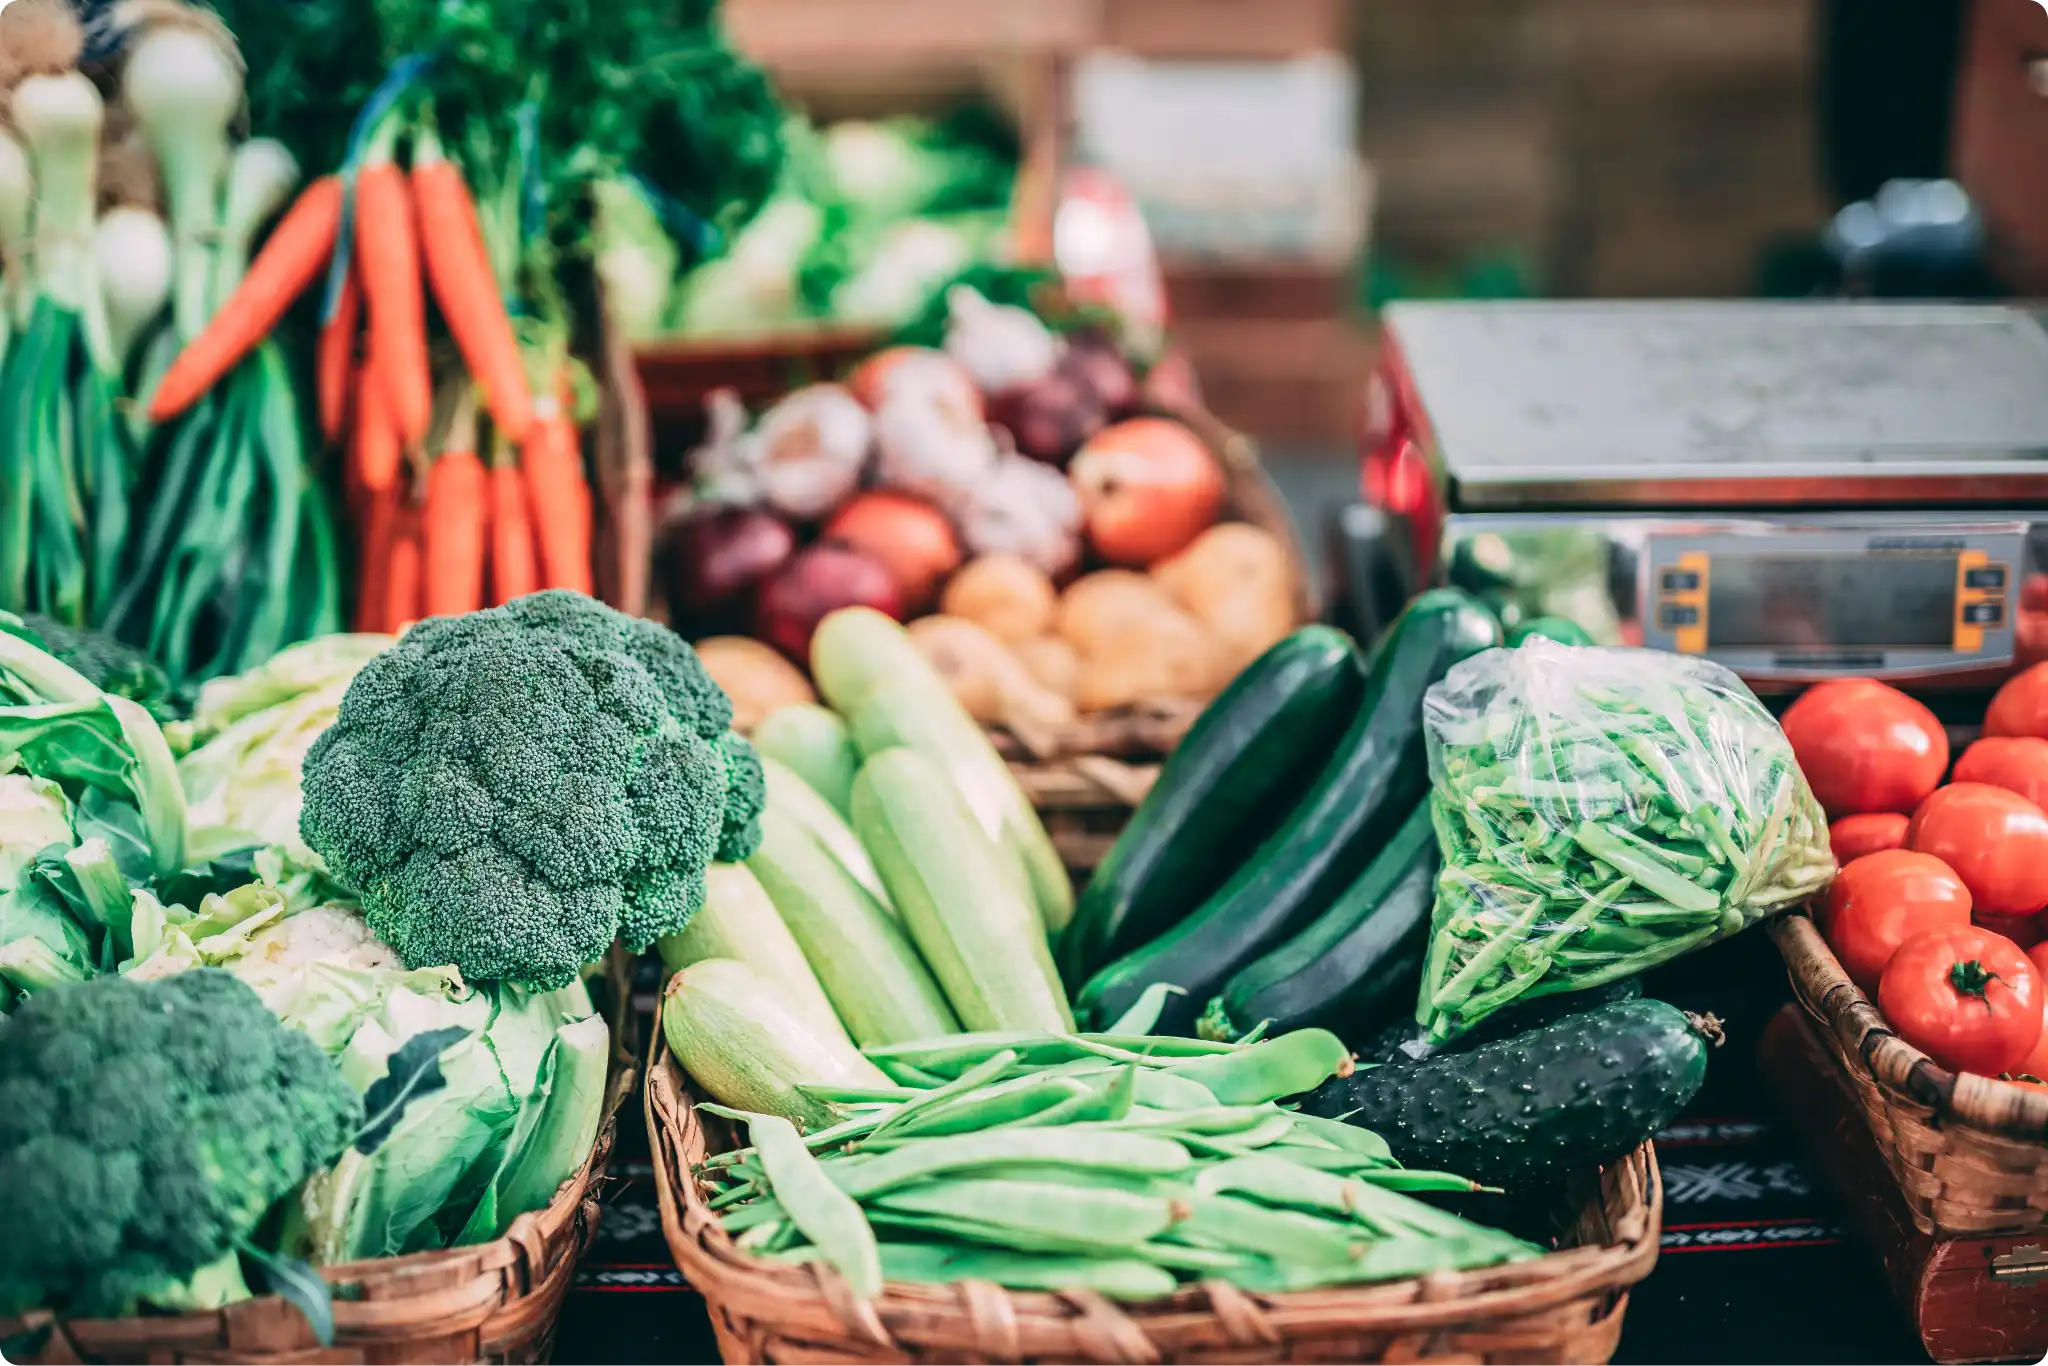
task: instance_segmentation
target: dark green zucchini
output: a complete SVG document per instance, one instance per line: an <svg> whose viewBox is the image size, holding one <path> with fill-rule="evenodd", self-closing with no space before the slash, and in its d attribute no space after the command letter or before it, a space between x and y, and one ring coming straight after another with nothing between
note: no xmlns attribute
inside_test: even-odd
<svg viewBox="0 0 2048 1366"><path fill-rule="evenodd" d="M1364 1068L1327 1083L1303 1100L1304 1113L1347 1120L1380 1134L1400 1162L1423 1169L1455 1171L1486 1184L1525 1188L1614 1160L1630 1151L1677 1116L1705 1080L1707 1037L1715 1027L1662 1002L1637 998L1582 1012L1474 1050L1412 1065Z"/></svg>
<svg viewBox="0 0 2048 1366"><path fill-rule="evenodd" d="M1382 1064L1410 1064L1449 1054L1461 1053L1546 1025L1565 1017L1641 996L1640 978L1628 977L1579 991L1555 993L1530 1000L1516 1000L1484 1018L1470 1030L1447 1041L1431 1042L1428 1028L1413 1021L1413 994L1404 1007L1407 1016L1382 1028L1353 1049L1358 1061Z"/></svg>
<svg viewBox="0 0 2048 1366"><path fill-rule="evenodd" d="M1517 647L1533 636L1539 636L1563 644L1575 646L1591 646L1594 642L1588 632L1571 619L1555 616L1542 616L1523 621L1507 633L1506 644L1511 648Z"/></svg>
<svg viewBox="0 0 2048 1366"><path fill-rule="evenodd" d="M1427 804L1421 803L1352 885L1306 929L1238 972L1209 1004L1197 1027L1205 1038L1234 1041L1265 1021L1274 1035L1309 1026L1324 1027L1347 1039L1359 1037L1393 1014L1412 1015L1415 989L1428 945L1439 856Z"/></svg>
<svg viewBox="0 0 2048 1366"><path fill-rule="evenodd" d="M1314 624L1289 635L1255 660L1206 708L1166 762L1158 779L1088 883L1058 946L1061 972L1070 989L1116 958L1160 935L1214 892L1281 822L1352 720L1364 690L1365 663L1348 634Z"/></svg>
<svg viewBox="0 0 2048 1366"><path fill-rule="evenodd" d="M1150 984L1167 983L1183 988L1162 1013L1157 1032L1187 1033L1207 1001L1240 969L1305 925L1335 901L1426 793L1428 782L1421 709L1424 692L1458 661L1499 643L1499 623L1486 609L1458 590L1441 589L1422 594L1408 605L1376 648L1357 717L1284 825L1267 838L1229 880L1170 932L1100 970L1078 993L1075 1014L1099 1027L1121 1016Z"/></svg>

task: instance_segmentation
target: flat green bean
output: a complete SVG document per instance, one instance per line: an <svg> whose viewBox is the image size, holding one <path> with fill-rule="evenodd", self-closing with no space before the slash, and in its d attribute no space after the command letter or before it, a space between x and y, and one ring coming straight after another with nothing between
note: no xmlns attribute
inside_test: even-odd
<svg viewBox="0 0 2048 1366"><path fill-rule="evenodd" d="M793 1125L780 1117L763 1115L750 1120L750 1131L771 1185L791 1224L816 1245L858 1296L869 1300L881 1294L882 1277L875 1237L859 1204L837 1187L805 1145Z"/></svg>
<svg viewBox="0 0 2048 1366"><path fill-rule="evenodd" d="M901 1213L976 1221L1038 1236L1074 1236L1077 1232L1093 1242L1125 1246L1158 1237L1176 1222L1176 1202L1169 1199L1134 1195L1115 1190L987 1178L968 1178L887 1191L875 1198L877 1207Z"/></svg>
<svg viewBox="0 0 2048 1366"><path fill-rule="evenodd" d="M965 1244L884 1242L881 1246L881 1265L889 1279L916 1282L985 1281L1015 1289L1040 1290L1086 1289L1118 1301L1144 1301L1172 1294L1179 1284L1171 1272L1141 1257L1097 1257L1026 1253Z"/></svg>
<svg viewBox="0 0 2048 1366"><path fill-rule="evenodd" d="M1197 1082L1225 1105L1259 1103L1308 1092L1333 1076L1348 1074L1352 1065L1349 1051L1335 1035L1321 1029L1299 1029L1274 1039L1186 1063L1173 1071L1175 1078Z"/></svg>
<svg viewBox="0 0 2048 1366"><path fill-rule="evenodd" d="M1069 1168L1100 1168L1143 1175L1166 1175L1186 1170L1191 1164L1185 1148L1167 1139L1129 1131L1077 1131L1071 1128L1050 1128L1041 1130L1007 1129L930 1139L905 1145L861 1163L827 1162L826 1171L842 1191L858 1199L938 1176L1002 1164L1030 1164Z"/></svg>

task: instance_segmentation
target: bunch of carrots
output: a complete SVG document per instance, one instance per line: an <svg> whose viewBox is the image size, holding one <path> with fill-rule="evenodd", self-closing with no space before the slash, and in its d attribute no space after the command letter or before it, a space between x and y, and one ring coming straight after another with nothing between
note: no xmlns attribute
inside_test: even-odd
<svg viewBox="0 0 2048 1366"><path fill-rule="evenodd" d="M494 264L473 193L460 168L445 155L428 116L409 128L409 166L396 155L407 127L387 114L341 172L311 182L276 225L236 292L166 370L149 406L152 419L162 422L192 407L275 329L294 302L318 281L330 280L315 360L317 415L323 439L346 450L345 483L358 531L356 630L393 631L425 616L465 613L550 586L591 592L593 506L563 360L543 347L523 347L505 299L518 263ZM429 296L461 364L437 367L429 339Z"/></svg>

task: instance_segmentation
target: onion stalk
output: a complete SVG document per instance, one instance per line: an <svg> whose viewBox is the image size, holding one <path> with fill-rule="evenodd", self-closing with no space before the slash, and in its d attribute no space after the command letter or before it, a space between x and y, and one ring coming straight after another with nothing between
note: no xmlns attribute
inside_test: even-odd
<svg viewBox="0 0 2048 1366"><path fill-rule="evenodd" d="M235 61L210 35L191 27L167 24L153 28L137 42L123 73L123 91L161 164L174 244L173 317L178 334L187 341L199 334L209 317L216 255L214 242L223 177L228 158L227 130L243 98L243 79Z"/></svg>
<svg viewBox="0 0 2048 1366"><path fill-rule="evenodd" d="M218 311L240 286L248 265L250 249L258 229L284 206L299 180L299 165L289 151L275 139L255 138L241 144L234 150L229 164L226 193L219 234L216 267L209 314Z"/></svg>
<svg viewBox="0 0 2048 1366"><path fill-rule="evenodd" d="M35 188L27 151L12 133L0 126L0 357L6 356L8 339L14 326L25 325L32 301L31 270L31 205Z"/></svg>

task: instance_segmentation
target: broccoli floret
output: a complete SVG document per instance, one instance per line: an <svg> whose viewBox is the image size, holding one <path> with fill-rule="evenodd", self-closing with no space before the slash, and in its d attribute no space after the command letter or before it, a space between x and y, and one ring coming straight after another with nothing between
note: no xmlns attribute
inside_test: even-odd
<svg viewBox="0 0 2048 1366"><path fill-rule="evenodd" d="M40 1306L82 1316L122 1315L147 1302L178 1302L183 1283L234 1253L274 1203L345 1149L363 1125L363 1102L309 1037L280 1023L250 986L222 970L202 969L155 981L110 977L35 994L0 1032L0 1196L9 1232L0 1242L0 1315Z"/></svg>
<svg viewBox="0 0 2048 1366"><path fill-rule="evenodd" d="M705 867L725 849L742 858L758 846L759 762L746 742L729 737L731 705L686 642L659 625L625 616L577 593L551 589L484 612L426 620L356 674L334 723L304 761L302 834L335 874L358 890L369 925L413 968L452 964L471 980L509 979L548 989L564 985L619 937L636 950L685 927L703 901Z"/></svg>
<svg viewBox="0 0 2048 1366"><path fill-rule="evenodd" d="M159 722L176 720L186 713L163 668L148 655L106 633L90 628L71 626L50 617L29 613L11 619L0 613L0 627L39 645L105 692L130 699L145 707Z"/></svg>

